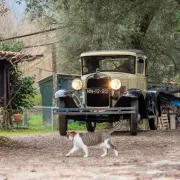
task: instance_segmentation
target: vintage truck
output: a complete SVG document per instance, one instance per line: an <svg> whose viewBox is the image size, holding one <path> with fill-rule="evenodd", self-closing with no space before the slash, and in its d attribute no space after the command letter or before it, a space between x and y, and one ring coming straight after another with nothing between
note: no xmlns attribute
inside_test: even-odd
<svg viewBox="0 0 180 180"><path fill-rule="evenodd" d="M86 123L87 131L93 132L96 127L96 123L107 122L116 122L125 119L130 119L130 135L137 135L138 130L137 129L138 124L144 119L148 119L150 130L157 130L157 118L161 115L160 108L160 102L158 92L154 90L147 90L148 66L148 59L142 50L118 50L116 51L98 51L82 53L81 56L81 79L74 79L72 82L73 91L63 90L63 89L56 92L55 96L58 100L58 108L55 109L55 113L59 113L59 127L60 135L66 135L68 119L73 119L79 121L85 121ZM82 100L79 100L74 93L74 91L80 91L82 92Z"/></svg>

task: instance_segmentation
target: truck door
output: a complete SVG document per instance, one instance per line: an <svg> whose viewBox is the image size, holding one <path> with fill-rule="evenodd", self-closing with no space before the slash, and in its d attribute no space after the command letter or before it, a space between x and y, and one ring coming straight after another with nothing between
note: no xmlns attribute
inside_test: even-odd
<svg viewBox="0 0 180 180"><path fill-rule="evenodd" d="M138 57L137 66L137 88L143 90L147 88L147 83L145 73L145 61L142 57Z"/></svg>

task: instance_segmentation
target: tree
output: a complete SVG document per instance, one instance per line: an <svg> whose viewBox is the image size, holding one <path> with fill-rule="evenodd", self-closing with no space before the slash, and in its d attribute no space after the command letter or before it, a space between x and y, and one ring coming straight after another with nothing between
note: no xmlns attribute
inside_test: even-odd
<svg viewBox="0 0 180 180"><path fill-rule="evenodd" d="M12 110L12 114L17 113L18 113L22 114L24 108L30 109L33 105L33 101L36 94L36 90L37 89L33 88L34 80L34 78L30 77L23 77L23 74L19 71L18 70L17 79L14 78L16 72L14 68L13 67L10 71L10 77L11 91L12 93L10 101ZM15 82L15 87L14 85ZM13 88L15 89L12 89Z"/></svg>
<svg viewBox="0 0 180 180"><path fill-rule="evenodd" d="M55 0L48 0L44 1L36 0L32 1L26 0L27 4L27 13L31 20L38 20L42 24L58 27L60 29L57 38L60 42L60 53L66 61L60 61L61 67L58 69L76 72L79 66L78 61L80 53L91 50L112 49L136 48L144 50L149 58L149 75L150 79L158 83L160 82L169 80L176 77L180 68L179 57L180 59L179 44L180 38L177 33L178 21L176 17L176 12L180 9L179 0L167 0L163 1L151 0L115 0L111 1L95 0L72 0L68 1L62 0L57 1ZM69 62L73 65L70 67L68 66Z"/></svg>
<svg viewBox="0 0 180 180"><path fill-rule="evenodd" d="M8 10L8 9L5 4L5 1L1 1L3 2L0 2L0 16L3 16Z"/></svg>

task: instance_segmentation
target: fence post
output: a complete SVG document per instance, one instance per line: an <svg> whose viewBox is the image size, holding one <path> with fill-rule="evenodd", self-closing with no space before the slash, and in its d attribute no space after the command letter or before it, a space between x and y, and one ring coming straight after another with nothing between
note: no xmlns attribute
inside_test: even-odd
<svg viewBox="0 0 180 180"><path fill-rule="evenodd" d="M54 131L54 117L53 106L51 109L51 113L52 125L52 131Z"/></svg>

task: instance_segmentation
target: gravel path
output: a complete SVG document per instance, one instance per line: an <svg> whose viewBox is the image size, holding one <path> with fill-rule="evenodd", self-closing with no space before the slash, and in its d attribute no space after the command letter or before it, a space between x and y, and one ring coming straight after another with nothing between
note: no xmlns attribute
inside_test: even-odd
<svg viewBox="0 0 180 180"><path fill-rule="evenodd" d="M13 137L13 143L8 147L0 147L0 180L38 180L45 179L52 180L63 179L70 180L74 179L81 180L81 179L86 180L90 179L97 180L117 180L125 179L132 180L152 180L150 179L159 180L163 179L168 180L180 179L180 130L170 131L153 131L141 132L136 136L130 136L127 134L113 135L113 141L116 145L120 156L116 158L111 150L107 156L103 158L99 156L103 153L99 146L90 147L89 152L89 158L83 158L83 152L80 151L76 153L71 157L65 157L65 155L70 149L72 145L66 137L61 137L57 134L38 135L18 137Z"/></svg>

